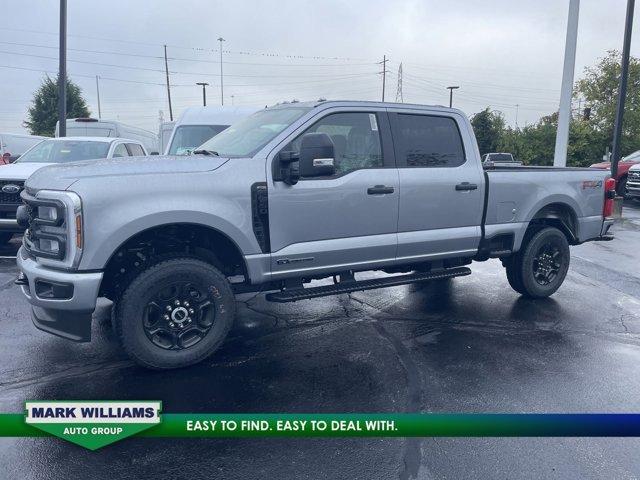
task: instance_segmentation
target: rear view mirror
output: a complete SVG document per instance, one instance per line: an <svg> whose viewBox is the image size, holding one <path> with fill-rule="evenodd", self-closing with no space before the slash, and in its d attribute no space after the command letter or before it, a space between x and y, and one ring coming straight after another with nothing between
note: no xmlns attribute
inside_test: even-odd
<svg viewBox="0 0 640 480"><path fill-rule="evenodd" d="M332 176L335 172L334 155L334 144L328 134L324 133L310 133L303 135L301 140L300 155L300 175L304 177Z"/></svg>

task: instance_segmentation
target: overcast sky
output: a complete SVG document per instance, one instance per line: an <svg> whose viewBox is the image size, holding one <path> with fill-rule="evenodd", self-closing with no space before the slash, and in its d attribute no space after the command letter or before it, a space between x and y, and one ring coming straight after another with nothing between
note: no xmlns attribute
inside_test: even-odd
<svg viewBox="0 0 640 480"><path fill-rule="evenodd" d="M187 106L201 104L201 90L194 82L208 82L208 104L220 104L220 92L218 36L224 37L223 54L225 104L267 106L283 100L347 99L380 100L382 89L381 66L376 64L385 54L389 60L385 99L395 101L399 63L403 62L403 93L405 103L448 104L447 85L460 85L453 103L470 115L488 106L503 112L508 123L515 124L516 118L521 127L558 108L569 0L457 0L385 0L303 1L299 0L225 1L200 0L106 1L68 0L68 68L71 79L81 87L93 116L98 116L95 75L99 75L103 119L114 119L157 131L160 110L168 118L162 45L167 43L174 118ZM3 0L0 46L0 131L21 133L27 107L44 74L57 71L58 2L54 0ZM576 76L610 49L621 49L626 0L581 0ZM639 54L640 34L636 34L630 54Z"/></svg>

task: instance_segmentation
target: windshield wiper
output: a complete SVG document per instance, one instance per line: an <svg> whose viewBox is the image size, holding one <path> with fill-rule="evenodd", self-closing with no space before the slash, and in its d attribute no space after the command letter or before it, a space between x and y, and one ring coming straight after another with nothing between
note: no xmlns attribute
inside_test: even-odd
<svg viewBox="0 0 640 480"><path fill-rule="evenodd" d="M218 152L211 150L206 150L200 149L202 150L195 150L191 153L194 154L201 154L211 156L215 156L219 157L220 156Z"/></svg>

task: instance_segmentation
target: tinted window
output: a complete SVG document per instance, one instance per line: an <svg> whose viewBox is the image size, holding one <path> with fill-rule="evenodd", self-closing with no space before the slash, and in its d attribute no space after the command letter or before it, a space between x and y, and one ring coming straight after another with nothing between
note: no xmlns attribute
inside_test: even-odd
<svg viewBox="0 0 640 480"><path fill-rule="evenodd" d="M143 148L138 144L127 144L127 147L131 156L145 156L145 154Z"/></svg>
<svg viewBox="0 0 640 480"><path fill-rule="evenodd" d="M52 139L43 141L21 156L16 162L23 163L31 162L40 163L61 163L92 159L106 158L110 144L106 142L87 141L75 140L56 140Z"/></svg>
<svg viewBox="0 0 640 480"><path fill-rule="evenodd" d="M169 154L174 155L188 155L193 150L209 140L221 132L228 128L228 125L187 125L179 126L176 130L170 148Z"/></svg>
<svg viewBox="0 0 640 480"><path fill-rule="evenodd" d="M382 168L384 165L376 113L339 113L328 115L317 122L284 149L299 152L300 142L303 135L307 133L327 133L332 140L334 145L334 163L336 170L336 175L342 175L355 170L367 168Z"/></svg>
<svg viewBox="0 0 640 480"><path fill-rule="evenodd" d="M400 160L404 160L407 166L414 167L456 167L462 165L465 161L464 151L460 134L455 121L449 117L406 114L397 114L398 125L395 142Z"/></svg>
<svg viewBox="0 0 640 480"><path fill-rule="evenodd" d="M116 146L113 152L113 158L130 156L126 148L125 144L120 143Z"/></svg>

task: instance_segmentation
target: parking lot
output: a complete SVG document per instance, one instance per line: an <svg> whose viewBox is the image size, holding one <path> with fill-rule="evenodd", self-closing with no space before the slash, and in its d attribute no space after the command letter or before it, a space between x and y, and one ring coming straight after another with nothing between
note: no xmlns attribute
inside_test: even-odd
<svg viewBox="0 0 640 480"><path fill-rule="evenodd" d="M17 273L14 258L19 239L1 253L0 269L0 411L22 411L24 399L162 399L164 412L635 412L640 410L640 229L640 203L625 205L624 220L615 227L616 241L587 244L572 248L572 263L566 282L551 299L533 301L521 298L509 287L499 260L472 264L473 275L446 282L392 288L281 305L265 302L263 297L248 295L239 302L235 329L221 350L199 366L167 372L152 372L137 367L122 354L110 329L108 304L101 305L95 315L92 344L75 344L38 331L32 326L27 303L13 282ZM0 461L6 478L105 478L159 476L191 478L540 478L638 478L640 439L557 438L317 439L208 440L170 439L129 439L94 453L57 439L0 439Z"/></svg>

